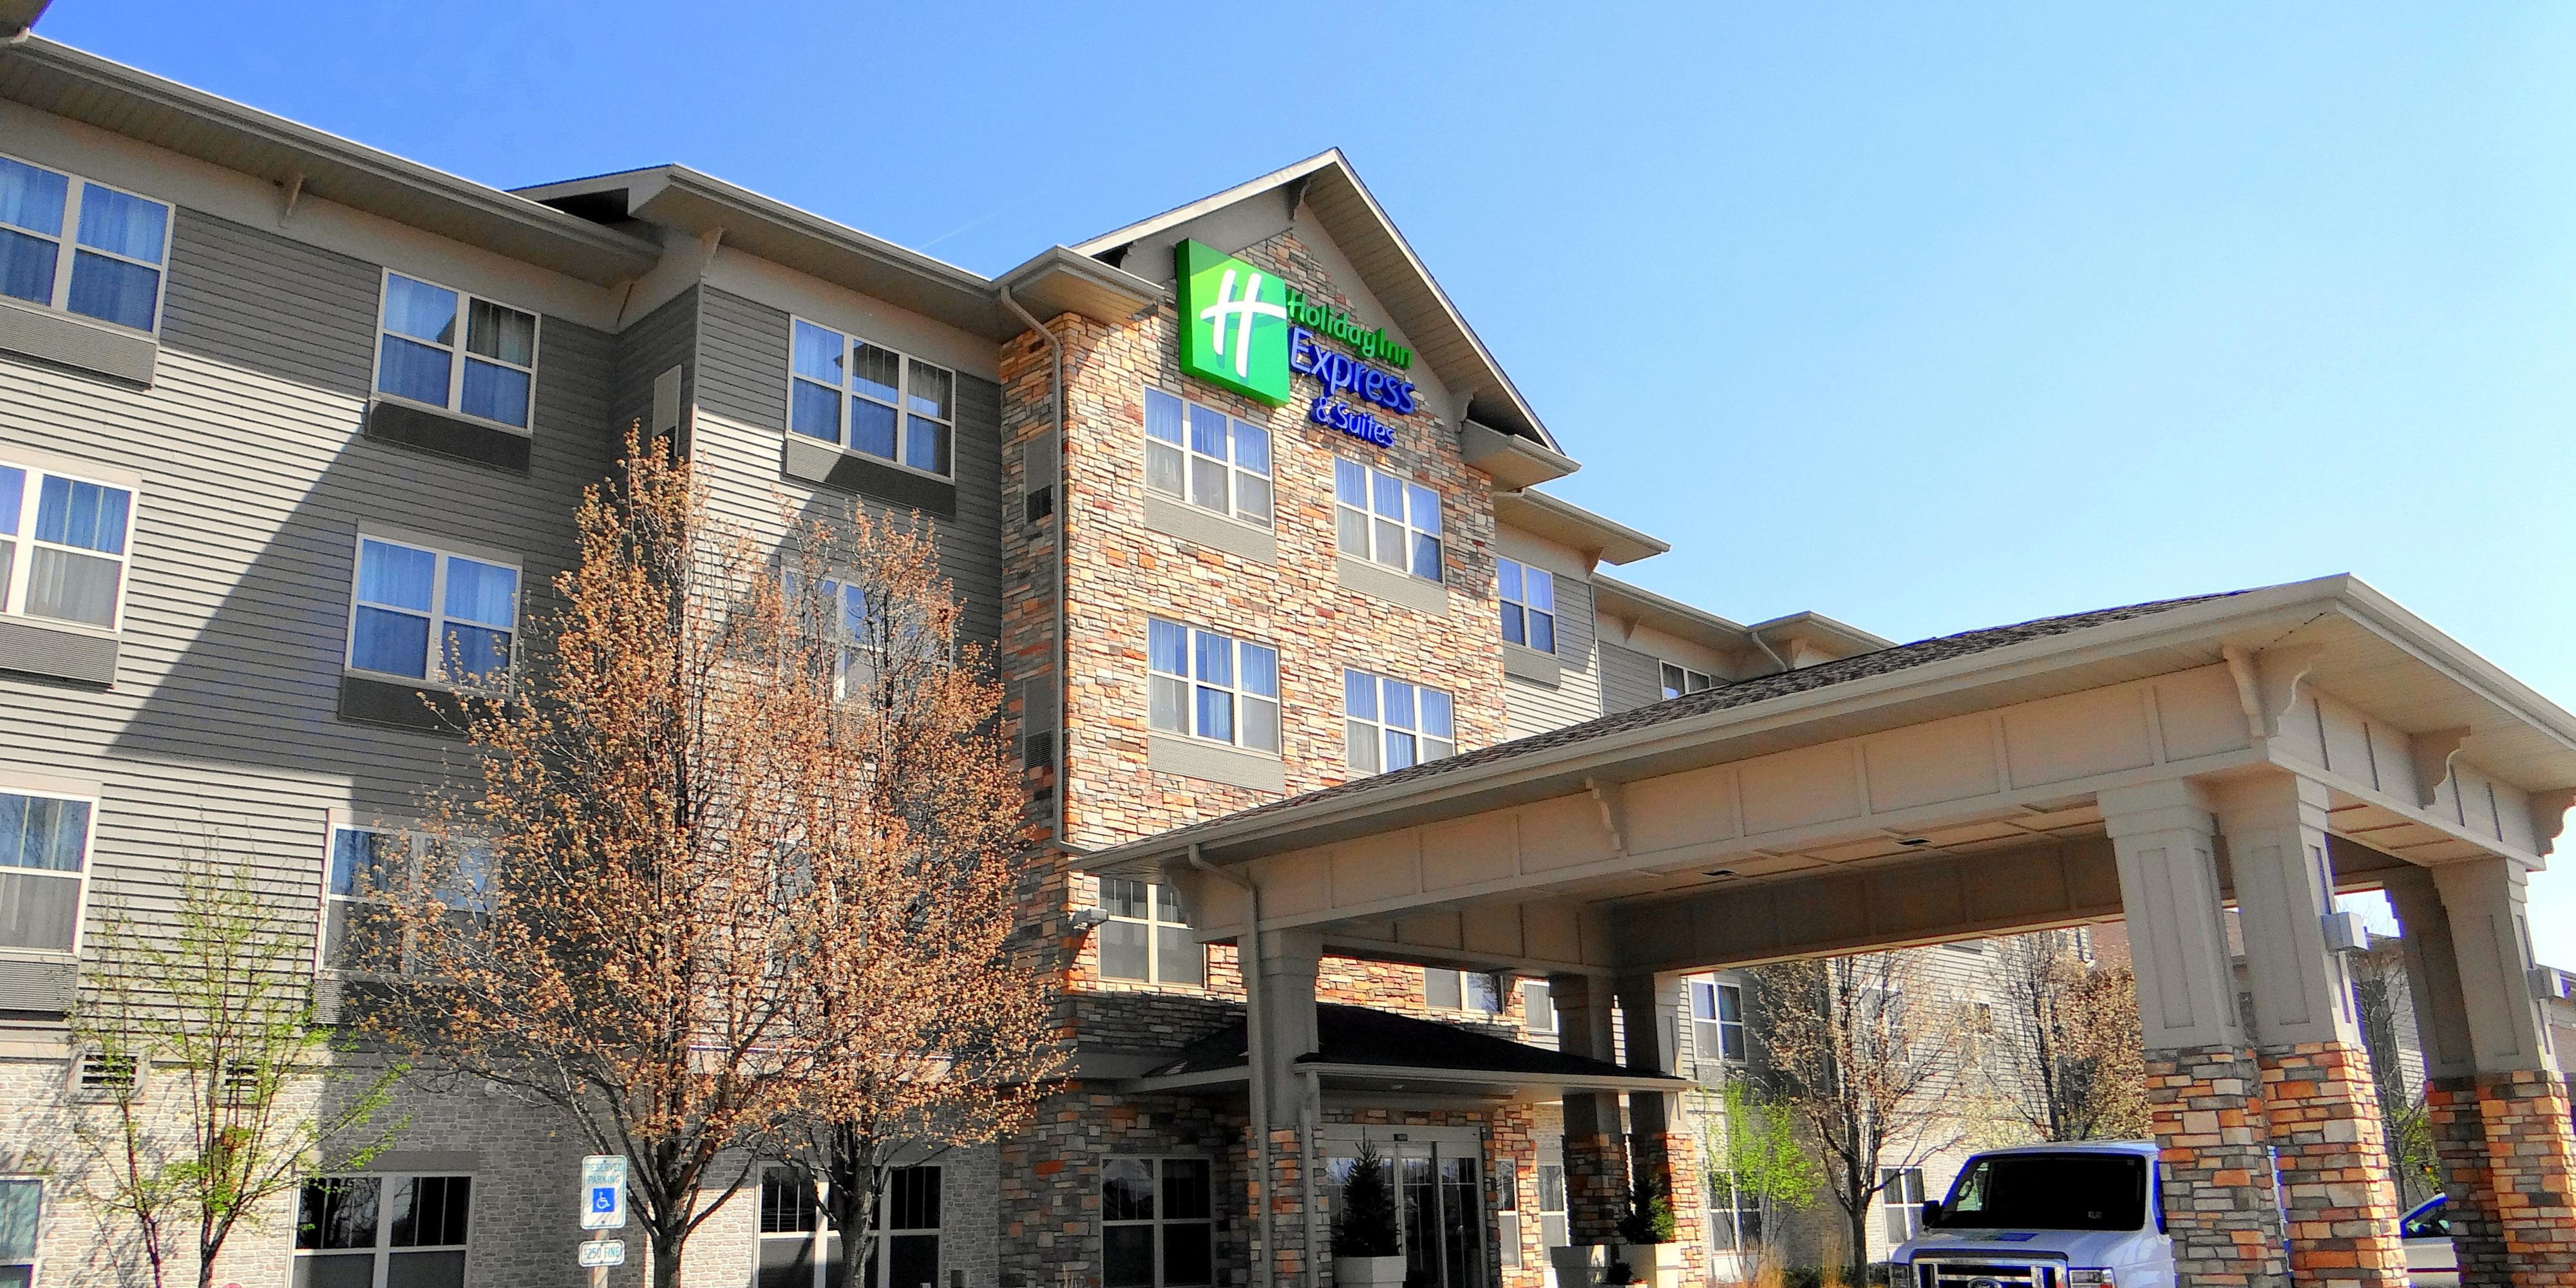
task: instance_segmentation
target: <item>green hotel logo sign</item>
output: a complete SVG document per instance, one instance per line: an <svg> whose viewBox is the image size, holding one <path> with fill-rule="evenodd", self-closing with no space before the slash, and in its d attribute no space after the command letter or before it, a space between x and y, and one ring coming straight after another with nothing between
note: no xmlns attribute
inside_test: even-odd
<svg viewBox="0 0 2576 1288"><path fill-rule="evenodd" d="M1291 397L1289 287L1278 277L1193 240L1184 240L1176 249L1180 328L1179 365L1185 374L1274 405L1286 404Z"/></svg>

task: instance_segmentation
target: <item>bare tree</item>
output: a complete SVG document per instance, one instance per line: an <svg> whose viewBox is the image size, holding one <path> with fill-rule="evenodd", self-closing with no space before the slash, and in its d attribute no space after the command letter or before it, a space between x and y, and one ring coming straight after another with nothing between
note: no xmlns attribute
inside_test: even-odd
<svg viewBox="0 0 2576 1288"><path fill-rule="evenodd" d="M2421 1084L2411 1090L2404 1075L2405 1054L2397 1032L2401 1013L2412 1013L2412 996L2398 939L2379 939L2371 951L2350 957L2357 1013L2370 1060L2389 1154L2403 1201L2410 1206L2440 1191L2436 1149Z"/></svg>
<svg viewBox="0 0 2576 1288"><path fill-rule="evenodd" d="M2127 965L2086 960L2073 932L2045 931L2001 940L1998 960L2003 1006L1991 1033L1983 1035L2009 1112L2028 1132L2048 1141L2137 1138L2150 1130L2133 974Z"/></svg>
<svg viewBox="0 0 2576 1288"><path fill-rule="evenodd" d="M469 723L481 781L450 785L432 805L434 841L420 878L383 881L384 935L370 947L403 982L385 990L378 1028L435 1067L499 1083L561 1112L592 1150L628 1159L630 1190L659 1288L680 1283L687 1239L756 1166L745 1147L791 1107L812 1064L789 992L821 937L807 892L826 878L803 848L815 773L802 760L834 719L821 643L796 629L776 560L747 530L713 519L690 468L630 433L620 474L587 492L577 515L579 564L553 581L555 608L535 618L526 670L511 698L483 705Z"/></svg>
<svg viewBox="0 0 2576 1288"><path fill-rule="evenodd" d="M180 1257L193 1252L199 1288L214 1284L217 1259L233 1234L264 1226L263 1209L313 1172L362 1166L388 1142L395 1127L356 1140L387 1104L396 1068L369 1078L350 1072L316 1010L309 918L282 919L251 864L219 862L212 841L185 864L173 924L156 932L123 917L110 922L70 1027L99 1103L76 1108L72 1132L91 1157L86 1195L97 1207L132 1221L152 1284L165 1285Z"/></svg>
<svg viewBox="0 0 2576 1288"><path fill-rule="evenodd" d="M794 600L800 631L825 644L832 718L802 728L818 739L798 750L797 833L812 877L804 896L812 935L788 994L799 1047L814 1052L797 1101L772 1132L778 1152L798 1166L813 1199L840 1234L845 1281L862 1283L873 1252L879 1199L894 1167L922 1163L951 1147L990 1140L1023 1124L1060 1057L1049 1029L1052 991L1010 957L1022 795L1020 768L998 719L1002 697L980 650L958 642L958 604L938 576L931 535L920 526L878 523L855 511L842 523L812 522L801 532Z"/></svg>
<svg viewBox="0 0 2576 1288"><path fill-rule="evenodd" d="M1961 1127L1945 1097L1961 1042L1961 1024L1948 1000L1932 996L1911 954L1893 951L1777 964L1753 970L1754 998L1763 1028L1765 1062L1758 1074L1771 1101L1797 1121L1821 1152L1826 1189L1847 1216L1848 1258L1854 1276L1864 1273L1870 1204L1885 1188L1887 1171L1914 1168L1961 1140Z"/></svg>

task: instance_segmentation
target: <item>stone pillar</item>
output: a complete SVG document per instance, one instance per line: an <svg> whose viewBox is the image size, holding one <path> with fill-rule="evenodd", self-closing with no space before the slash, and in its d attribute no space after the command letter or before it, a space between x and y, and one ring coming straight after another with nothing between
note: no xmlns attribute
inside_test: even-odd
<svg viewBox="0 0 2576 1288"><path fill-rule="evenodd" d="M2284 1288L2288 1281L2280 1216L2271 1182L2259 1071L2238 1015L2221 907L2210 799L2193 784L2177 781L2100 793L2099 801L2114 845L2139 1000L2148 1096L2166 1180L2165 1210L2182 1283L2197 1288Z"/></svg>
<svg viewBox="0 0 2576 1288"><path fill-rule="evenodd" d="M1568 1091L1563 1095L1564 1144L1569 1242L1579 1247L1617 1243L1617 1226L1626 1211L1628 1169L1618 1093ZM1610 1063L1617 1060L1612 1015L1612 990L1606 981L1575 975L1554 975L1549 978L1550 993L1558 1012L1560 1050Z"/></svg>
<svg viewBox="0 0 2576 1288"><path fill-rule="evenodd" d="M2471 1088L2452 1088L2445 1106L2457 1115L2473 1094L2510 1278L2515 1288L2569 1288L2576 1285L2576 1133L2571 1132L2569 1094L2554 1069L2545 1017L2529 983L2533 963L2525 910L2527 872L2511 858L2492 856L2436 867L2432 873L2449 926L2475 1073Z"/></svg>
<svg viewBox="0 0 2576 1288"><path fill-rule="evenodd" d="M2345 962L2325 945L2324 919L2333 909L2333 879L2328 857L2325 785L2295 774L2273 773L2227 782L2217 799L2241 919L2268 1129L2287 1203L2292 1272L2300 1281L2365 1288L2404 1288L2407 1278L2397 1224L2401 1215L2374 1081Z"/></svg>
<svg viewBox="0 0 2576 1288"><path fill-rule="evenodd" d="M1255 1257L1268 1256L1273 1288L1302 1285L1308 1251L1303 1169L1312 1164L1313 1146L1300 1128L1310 1118L1320 1122L1320 1101L1311 1080L1297 1074L1296 1060L1319 1049L1317 982L1322 951L1320 934L1310 931L1271 931L1261 934L1247 1056L1259 1062L1268 1139L1268 1170L1261 1169L1258 1143L1249 1141L1244 1175L1256 1178L1251 1192Z"/></svg>
<svg viewBox="0 0 2576 1288"><path fill-rule="evenodd" d="M1676 1092L1631 1091L1628 1096L1631 1163L1635 1193L1663 1195L1675 1222L1675 1241L1682 1251L1686 1282L1697 1282L1707 1275L1704 1179L1699 1146L1685 1124ZM1614 985L1622 1019L1626 1068L1641 1075L1676 1074L1680 1011L1678 979L1667 976L1641 975L1620 978Z"/></svg>
<svg viewBox="0 0 2576 1288"><path fill-rule="evenodd" d="M2511 1280L2476 1085L2477 1066L2470 1036L2468 1010L2448 915L2430 872L2411 868L2385 886L2398 920L2421 1052L2426 1064L2427 1115L2447 1200L2445 1209L2464 1287L2504 1288Z"/></svg>

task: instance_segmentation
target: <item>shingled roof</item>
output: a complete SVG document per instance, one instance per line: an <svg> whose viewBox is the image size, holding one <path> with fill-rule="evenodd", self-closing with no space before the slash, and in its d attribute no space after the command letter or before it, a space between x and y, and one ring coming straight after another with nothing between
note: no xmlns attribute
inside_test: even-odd
<svg viewBox="0 0 2576 1288"><path fill-rule="evenodd" d="M1712 688L1379 775L1368 776L1163 833L1151 839L1158 845L1183 845L1209 831L1358 792L1425 784L1440 778L1621 733L2056 636L2063 635L2249 593L2236 591L2157 601L2034 620L1938 637L1840 658L1802 668L1721 684Z"/></svg>
<svg viewBox="0 0 2576 1288"><path fill-rule="evenodd" d="M1461 1071L1549 1080L1623 1079L1669 1077L1518 1042L1466 1028L1359 1006L1325 1003L1317 1006L1318 1050L1298 1058L1301 1063L1379 1068ZM1248 1064L1245 1021L1239 1015L1182 1050L1175 1059L1150 1071L1147 1077L1165 1077L1240 1069Z"/></svg>

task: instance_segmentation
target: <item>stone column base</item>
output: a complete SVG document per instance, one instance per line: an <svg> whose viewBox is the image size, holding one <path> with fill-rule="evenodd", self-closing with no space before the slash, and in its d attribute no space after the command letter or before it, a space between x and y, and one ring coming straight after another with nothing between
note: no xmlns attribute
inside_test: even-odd
<svg viewBox="0 0 2576 1288"><path fill-rule="evenodd" d="M1707 1278L1709 1267L1704 1225L1706 1217L1705 1174L1700 1162L1698 1143L1687 1134L1640 1134L1632 1138L1633 1166L1641 1190L1663 1193L1676 1222L1675 1242L1681 1250L1684 1283L1699 1283Z"/></svg>
<svg viewBox="0 0 2576 1288"><path fill-rule="evenodd" d="M2259 1054L2268 1136L2275 1149L2288 1207L2291 1270L2300 1283L2340 1288L2404 1288L2408 1281L2397 1225L2401 1218L2368 1053L2357 1044L2322 1042L2263 1048Z"/></svg>
<svg viewBox="0 0 2576 1288"><path fill-rule="evenodd" d="M2576 1128L2571 1127L2569 1098L2565 1085L2551 1073L2535 1071L2478 1075L2476 1089L2495 1202L2512 1288L2576 1288Z"/></svg>
<svg viewBox="0 0 2576 1288"><path fill-rule="evenodd" d="M2496 1194L2479 1094L2474 1078L2441 1078L2426 1089L2427 1112L2447 1201L2444 1207L2464 1288L2508 1288L2512 1266L2496 1212Z"/></svg>
<svg viewBox="0 0 2576 1288"><path fill-rule="evenodd" d="M1570 1243L1578 1245L1609 1244L1618 1241L1618 1226L1627 1211L1629 1166L1623 1138L1614 1132L1579 1135L1569 1131L1563 1141L1566 1177Z"/></svg>
<svg viewBox="0 0 2576 1288"><path fill-rule="evenodd" d="M2166 1216L2181 1283L2198 1288L2286 1288L2289 1269L2281 1253L2283 1230L2271 1182L2266 1126L2257 1061L2249 1049L2221 1046L2148 1051L2145 1060L2146 1089L2166 1179Z"/></svg>

